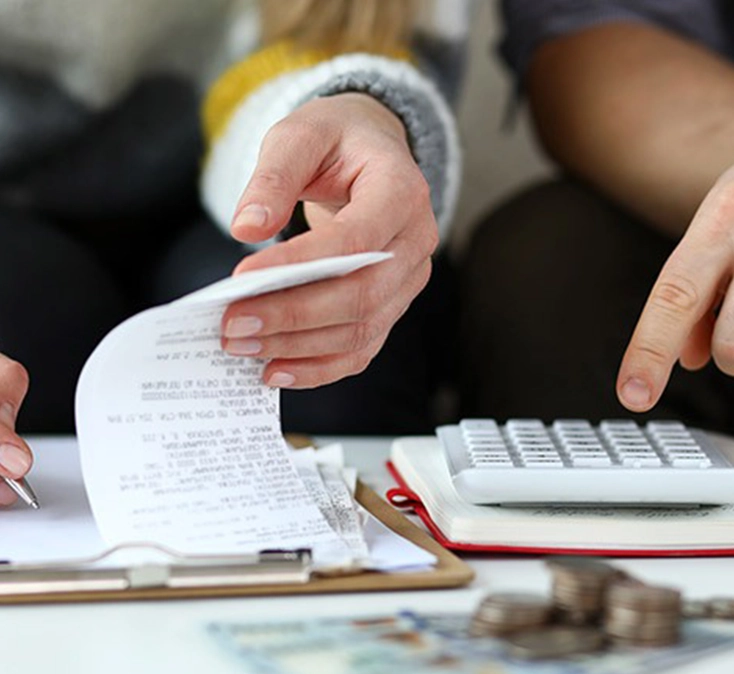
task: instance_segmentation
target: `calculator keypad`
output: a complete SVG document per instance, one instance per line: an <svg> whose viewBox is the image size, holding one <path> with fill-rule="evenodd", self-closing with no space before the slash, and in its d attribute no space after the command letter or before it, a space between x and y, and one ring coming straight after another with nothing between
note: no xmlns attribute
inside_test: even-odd
<svg viewBox="0 0 734 674"><path fill-rule="evenodd" d="M600 468L619 466L630 468L649 468L660 467L705 469L712 466L711 458L685 425L679 422L669 421L649 422L644 428L629 420L606 420L596 427L586 420L565 419L556 420L550 427L535 419L512 419L502 426L492 419L464 419L459 425L468 456L469 465L474 468L561 468L565 467Z"/></svg>

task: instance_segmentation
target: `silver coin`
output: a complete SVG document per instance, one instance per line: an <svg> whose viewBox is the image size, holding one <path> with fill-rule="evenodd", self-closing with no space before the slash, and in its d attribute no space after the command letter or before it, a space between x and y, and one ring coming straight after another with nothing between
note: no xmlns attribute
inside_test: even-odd
<svg viewBox="0 0 734 674"><path fill-rule="evenodd" d="M572 556L560 555L552 557L546 559L546 566L553 571L567 571L581 573L595 573L601 575L614 575L620 571L610 564L605 562L598 558L593 558L578 556Z"/></svg>
<svg viewBox="0 0 734 674"><path fill-rule="evenodd" d="M688 619L705 619L711 617L711 609L710 602L703 600L684 600L681 609L682 617Z"/></svg>
<svg viewBox="0 0 734 674"><path fill-rule="evenodd" d="M661 586L655 586L622 581L612 583L607 591L606 601L609 606L623 606L643 610L661 611L672 610L680 611L681 601L681 595L679 591L673 588Z"/></svg>
<svg viewBox="0 0 734 674"><path fill-rule="evenodd" d="M470 628L470 633L476 636L484 633L495 635L544 624L549 621L553 607L551 602L543 595L528 593L496 593L487 596L481 601L472 618Z"/></svg>
<svg viewBox="0 0 734 674"><path fill-rule="evenodd" d="M716 597L708 601L709 611L709 615L714 618L721 619L734 619L734 598Z"/></svg>
<svg viewBox="0 0 734 674"><path fill-rule="evenodd" d="M560 658L578 654L595 652L604 648L605 640L604 634L598 629L582 627L549 627L536 630L527 631L511 635L507 638L507 652L511 657L526 660L534 660Z"/></svg>

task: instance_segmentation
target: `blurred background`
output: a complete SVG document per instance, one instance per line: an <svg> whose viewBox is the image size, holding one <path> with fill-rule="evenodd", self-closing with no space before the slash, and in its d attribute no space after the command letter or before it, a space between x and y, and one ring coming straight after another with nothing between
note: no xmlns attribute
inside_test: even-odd
<svg viewBox="0 0 734 674"><path fill-rule="evenodd" d="M471 227L491 207L506 198L511 192L534 179L549 175L552 171L551 164L541 154L535 143L529 124L526 110L521 108L514 124L508 129L501 128L512 90L512 83L508 72L495 52L500 38L500 23L495 2L482 2L477 18L473 24L468 75L459 109L459 121L464 151L464 175L452 247L462 246Z"/></svg>

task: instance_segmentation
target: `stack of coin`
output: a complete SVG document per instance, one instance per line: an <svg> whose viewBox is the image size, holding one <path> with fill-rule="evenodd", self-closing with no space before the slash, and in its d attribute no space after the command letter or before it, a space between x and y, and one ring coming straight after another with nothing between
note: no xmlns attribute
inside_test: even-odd
<svg viewBox="0 0 734 674"><path fill-rule="evenodd" d="M605 642L605 637L602 631L597 628L587 627L552 626L513 634L507 637L507 653L512 657L525 660L535 660L567 657L587 653L592 653L603 649Z"/></svg>
<svg viewBox="0 0 734 674"><path fill-rule="evenodd" d="M729 620L734 619L734 599L723 597L715 597L707 602L709 609L708 614L711 618Z"/></svg>
<svg viewBox="0 0 734 674"><path fill-rule="evenodd" d="M674 644L679 641L682 602L680 592L672 588L646 585L634 582L623 581L613 583L607 591L604 621L604 631L615 643L627 645L656 647Z"/></svg>
<svg viewBox="0 0 734 674"><path fill-rule="evenodd" d="M560 621L567 624L579 626L597 624L601 619L604 608L606 591L611 582L622 578L622 573L614 567L601 561L580 557L558 557L547 560L547 564L552 574L552 589L553 601Z"/></svg>
<svg viewBox="0 0 734 674"><path fill-rule="evenodd" d="M552 615L552 604L545 596L528 593L496 593L489 595L483 599L474 614L470 624L469 633L473 636L502 636L522 630L531 630L548 623Z"/></svg>

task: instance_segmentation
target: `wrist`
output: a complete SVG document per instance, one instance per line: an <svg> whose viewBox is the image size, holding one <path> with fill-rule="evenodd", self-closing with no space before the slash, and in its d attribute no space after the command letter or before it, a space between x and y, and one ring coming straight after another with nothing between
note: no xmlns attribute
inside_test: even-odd
<svg viewBox="0 0 734 674"><path fill-rule="evenodd" d="M408 133L402 120L397 114L379 100L367 93L349 91L314 99L303 105L316 110L321 109L325 112L324 118L337 121L340 125L349 126L357 125L361 129L371 128L395 139L408 147Z"/></svg>

